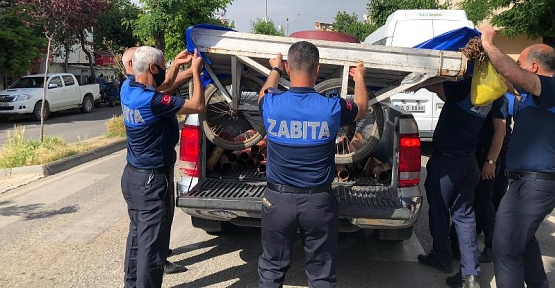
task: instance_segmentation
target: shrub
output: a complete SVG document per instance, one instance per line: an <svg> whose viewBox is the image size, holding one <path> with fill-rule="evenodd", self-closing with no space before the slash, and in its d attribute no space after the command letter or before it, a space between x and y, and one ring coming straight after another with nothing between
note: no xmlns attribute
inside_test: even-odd
<svg viewBox="0 0 555 288"><path fill-rule="evenodd" d="M113 115L106 123L107 135L109 137L126 137L126 132L123 117L123 115L117 116Z"/></svg>

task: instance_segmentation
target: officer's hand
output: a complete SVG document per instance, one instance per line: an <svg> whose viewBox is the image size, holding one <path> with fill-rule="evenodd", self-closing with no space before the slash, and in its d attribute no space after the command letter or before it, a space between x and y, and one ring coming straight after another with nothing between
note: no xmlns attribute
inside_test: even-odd
<svg viewBox="0 0 555 288"><path fill-rule="evenodd" d="M284 69L283 68L284 66L282 58L282 54L280 53L279 52L275 58L271 58L269 61L270 66L273 68L273 67L277 67L283 72Z"/></svg>
<svg viewBox="0 0 555 288"><path fill-rule="evenodd" d="M191 67L193 70L194 71L200 71L203 66L204 61L203 61L202 57L198 54L198 50L196 48L194 51L193 57L192 55Z"/></svg>
<svg viewBox="0 0 555 288"><path fill-rule="evenodd" d="M481 177L483 180L494 179L495 175L495 170L496 166L494 162L494 164L490 164L486 162L483 167L481 173Z"/></svg>
<svg viewBox="0 0 555 288"><path fill-rule="evenodd" d="M357 66L353 67L350 68L349 71L350 76L354 78L353 79L355 82L360 81L364 81L365 71L364 63L361 61L360 60L357 64Z"/></svg>
<svg viewBox="0 0 555 288"><path fill-rule="evenodd" d="M182 50L175 58L174 63L177 65L181 65L186 64L191 62L193 58L193 55L187 51L186 50Z"/></svg>
<svg viewBox="0 0 555 288"><path fill-rule="evenodd" d="M495 36L495 31L492 26L488 25L484 25L480 28L481 36L481 40L483 44L487 43L488 44L492 44Z"/></svg>

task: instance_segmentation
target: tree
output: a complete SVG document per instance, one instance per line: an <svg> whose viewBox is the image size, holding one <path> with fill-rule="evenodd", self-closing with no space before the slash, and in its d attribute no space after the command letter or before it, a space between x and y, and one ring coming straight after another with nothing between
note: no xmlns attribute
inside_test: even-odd
<svg viewBox="0 0 555 288"><path fill-rule="evenodd" d="M370 22L378 27L384 25L386 21L388 16L397 10L414 9L446 9L448 5L440 5L437 0L371 0L367 5L368 14L369 16Z"/></svg>
<svg viewBox="0 0 555 288"><path fill-rule="evenodd" d="M553 16L555 12L555 0L529 0L525 1L507 0L466 0L461 4L461 8L467 12L469 19L477 23L485 19L491 18L491 23L498 27L503 27L501 33L506 36L511 37L522 34L525 34L532 38L543 37L545 43L555 47L555 19ZM496 14L495 11L502 11Z"/></svg>
<svg viewBox="0 0 555 288"><path fill-rule="evenodd" d="M29 22L33 19L27 14L23 13L22 8L15 5L14 1L5 1L0 3L0 19L0 43L3 43L0 46L0 74L15 76L25 74L29 69L33 61L40 57L41 51L45 44L44 38L38 32L24 23Z"/></svg>
<svg viewBox="0 0 555 288"><path fill-rule="evenodd" d="M334 31L340 32L352 35L358 38L362 42L370 34L377 29L377 26L369 23L365 21L359 21L357 16L354 13L350 15L344 11L337 13L334 19L333 28Z"/></svg>
<svg viewBox="0 0 555 288"><path fill-rule="evenodd" d="M95 29L93 33L94 37L94 44L95 50L105 50L113 53L118 51L123 47L128 47L135 46L139 41L139 39L133 35L134 25L142 10L128 0L107 0L111 7L105 12L98 16L98 29Z"/></svg>
<svg viewBox="0 0 555 288"><path fill-rule="evenodd" d="M152 41L155 47L165 52L166 58L169 59L185 48L185 31L190 26L202 23L218 24L222 26L215 13L217 11L224 11L228 4L233 3L233 0L140 0L145 9L144 13L139 16L135 26L135 34L141 41L145 42ZM165 44L167 40L169 45Z"/></svg>
<svg viewBox="0 0 555 288"><path fill-rule="evenodd" d="M258 18L254 21L251 21L251 32L255 34L273 35L278 36L284 36L284 32L283 31L278 29L272 20L268 19L268 20Z"/></svg>

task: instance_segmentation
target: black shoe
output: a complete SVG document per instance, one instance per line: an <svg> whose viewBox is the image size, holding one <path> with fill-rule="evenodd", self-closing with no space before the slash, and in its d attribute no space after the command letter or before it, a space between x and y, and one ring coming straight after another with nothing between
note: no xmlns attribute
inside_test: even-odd
<svg viewBox="0 0 555 288"><path fill-rule="evenodd" d="M426 266L434 267L435 268L445 273L452 273L452 268L450 263L442 263L436 259L432 252L427 255L418 255L418 262Z"/></svg>
<svg viewBox="0 0 555 288"><path fill-rule="evenodd" d="M171 274L184 272L188 270L184 265L182 265L170 262L171 261L166 261L164 264L164 274Z"/></svg>
<svg viewBox="0 0 555 288"><path fill-rule="evenodd" d="M463 276L462 279L463 283L462 284L462 288L480 288L480 285L478 276L470 275L468 276Z"/></svg>
<svg viewBox="0 0 555 288"><path fill-rule="evenodd" d="M462 276L460 270L458 273L450 277L446 278L446 284L450 287L456 288L461 287L462 287Z"/></svg>
<svg viewBox="0 0 555 288"><path fill-rule="evenodd" d="M166 256L170 257L173 253L173 249L169 249L168 251L168 255Z"/></svg>
<svg viewBox="0 0 555 288"><path fill-rule="evenodd" d="M482 252L479 257L479 262L482 263L489 263L493 262L493 252L491 248L487 248L486 246Z"/></svg>
<svg viewBox="0 0 555 288"><path fill-rule="evenodd" d="M446 283L449 287L456 288L480 288L479 280L478 277L473 275L467 276L462 277L460 270L458 273L446 279Z"/></svg>

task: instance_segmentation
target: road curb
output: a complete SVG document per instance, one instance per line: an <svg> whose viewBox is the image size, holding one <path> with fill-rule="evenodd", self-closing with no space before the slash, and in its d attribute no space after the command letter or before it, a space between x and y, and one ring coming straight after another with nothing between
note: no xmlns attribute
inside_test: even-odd
<svg viewBox="0 0 555 288"><path fill-rule="evenodd" d="M39 165L19 167L12 168L0 169L0 179L6 179L17 175L34 174L43 176L53 175L72 168L74 167L125 149L127 145L127 139L121 139L116 142L103 146L82 154L75 155L68 157L43 165Z"/></svg>

